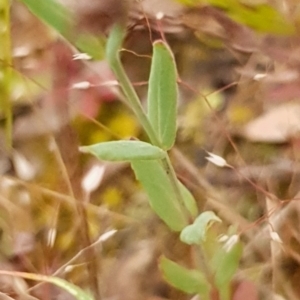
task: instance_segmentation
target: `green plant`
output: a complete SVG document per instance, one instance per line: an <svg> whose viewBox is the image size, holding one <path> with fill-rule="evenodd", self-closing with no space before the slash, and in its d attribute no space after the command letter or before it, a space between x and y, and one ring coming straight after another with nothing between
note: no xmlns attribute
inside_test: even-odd
<svg viewBox="0 0 300 300"><path fill-rule="evenodd" d="M263 1L231 0L176 0L182 5L190 7L185 12L181 21L186 30L189 26L196 35L190 34L193 38L189 37L189 41L183 46L193 46L185 53L192 53L191 58L193 63L197 61L197 74L194 74L195 70L191 70L195 81L201 81L201 95L198 89L193 89L178 78L175 61L171 50L165 40L158 40L153 45L153 54L149 80L149 85L147 101L147 109L143 108L132 84L125 73L120 57L126 25L115 24L107 41L104 35L96 35L87 31L88 23L85 16L90 16L90 11L85 15L75 15L68 9L55 0L19 0L35 15L56 33L51 35L51 40L49 44L63 44L61 38L81 52L74 55L77 59L106 59L115 75L122 93L124 100L134 113L139 123L147 136L143 142L135 138L136 134L127 134L135 137L129 140L120 140L80 147L81 152L92 154L101 160L116 161L126 161L131 165L136 177L143 187L149 199L149 203L155 212L171 231L177 232L178 239L189 246L188 256L189 260L189 267L175 259L171 260L163 255L159 260L159 267L166 280L175 287L188 294L199 295L201 299L215 299L228 300L238 298L235 293L239 289L239 285L245 283L243 276L259 281L265 274L265 270L269 272L270 264L266 264L253 267L253 260L248 258L256 249L270 232L271 246L270 244L272 271L271 283L259 282L259 287L269 292L279 292L286 287L280 283L283 282L280 272L282 267L278 263L281 257L276 253L281 243L285 246L287 239L282 242L276 229L281 229L282 223L274 219L274 227L271 221L272 213L277 218L277 212L286 205L293 208L290 196L293 192L292 184L287 190L286 183L277 178L274 185L268 174L273 172L273 167L277 174L282 169L281 160L277 156L280 150L272 145L258 151L259 146L243 141L239 141L243 147L236 147L235 142L231 134L240 133L240 128L227 130L224 125L223 117L228 118L229 125L242 121L261 111L261 105L264 98L269 99L275 90L278 98L285 98L285 93L294 95L294 84L298 87L297 70L297 60L294 54L298 50L297 28L299 21L299 8L293 1L285 1L284 6L280 2L270 5ZM50 175L43 181L37 181L35 186L13 177L13 182L18 184L6 193L5 188L1 180L1 204L4 212L0 212L6 218L0 219L1 243L3 239L2 232L7 233L7 240L17 241L20 229L24 230L22 217L15 227L11 225L18 219L14 216L23 214L23 206L29 218L25 222L31 226L31 219L35 226L36 216L40 219L36 228L28 230L33 240L37 239L43 249L51 250L49 256L36 261L32 260L33 269L25 266L25 270L29 272L33 270L37 274L17 272L0 271L2 275L18 276L31 280L36 280L53 284L66 290L78 299L90 300L94 298L100 300L100 280L98 280L98 273L103 274L106 270L97 247L93 242L105 229L98 225L98 213L104 207L99 207L89 202L90 191L83 196L73 192L72 185L79 183L69 175L67 165L60 153L64 146L54 150L52 146L50 151L55 153L55 159L58 163L57 173L61 173L48 190L43 187L44 182L50 187L49 178L56 177L56 173L48 169L43 171ZM210 153L207 160L220 167L226 167L230 174L235 173L238 178L228 178L237 184L227 187L210 185L211 174L219 176L215 170L202 180L195 167L189 175L183 179L194 187L200 203L203 193L203 202L219 213L219 217L212 211L199 212L197 204L191 192L178 180L173 167L169 150L175 150L172 154L176 157L177 149L172 149L176 140L177 100L178 95L177 86L179 81L197 96L197 100L190 110L200 110L201 114L193 114L193 122L186 128L189 133L185 136L193 142L192 149L198 151L201 146L208 148L206 142L198 141L206 138L206 127L210 132L221 133L222 142L217 144L214 135L209 135L209 144L215 147L213 151L225 153L231 163L238 167L233 167L222 158ZM0 108L5 126L6 145L12 150L13 123L12 116L12 103L15 99L13 94L15 81L26 79L36 86L35 77L31 77L30 73L20 72L18 80L15 75L20 71L18 66L19 60L23 60L23 56L16 58L16 70L14 70L12 58L10 28L10 15L9 6L11 2L7 0L0 0L0 35L1 39L0 52L0 84L1 104ZM90 81L90 76L81 73L81 67L85 64L80 62L80 73L70 71L65 74L70 80L62 85L62 90L69 90L73 74L75 79L81 81L73 84L72 89L79 89L90 96L103 82L95 82L94 78ZM222 103L223 91L229 91L228 97L238 106L227 106L216 114L212 104L206 96L213 95L218 95L217 103ZM20 205L15 205L16 193L22 193L24 187L29 190L32 199L45 201L46 205L40 209L41 203L36 203L29 208L26 201ZM232 64L232 58L219 48L223 45L236 55L238 62L237 73L241 75L241 79L229 76L223 74L237 66ZM56 267L63 265L60 270L66 270L65 276L77 282L91 291L92 296L70 283L58 277L61 272L55 271ZM174 17L172 13L159 24L161 20L150 19L149 27L155 22L162 26L162 30L168 30L164 23L176 26L177 20L173 23ZM243 275L237 269L243 250L242 244L239 240L239 234L243 234L244 242L248 244L243 254ZM101 206L106 204L110 201L103 201L102 185L93 195L92 200L96 202L101 198ZM70 229L73 219L77 219L75 223L85 231L81 237L74 239L76 227ZM77 264L72 273L67 273L65 266L73 264L84 253L83 263ZM259 162L259 167L252 172L251 166L248 165L258 152L260 157ZM80 98L82 104L86 98L74 93L70 98L66 96L64 100L70 100L72 106L74 96L75 102ZM110 139L115 134L109 134L105 138L97 136L90 142L83 142L84 145L97 141ZM265 207L259 200L256 204L252 201L259 194L267 198ZM293 74L286 85L286 80L280 79L282 70L286 70L288 74ZM62 69L57 61L58 65L55 72L50 71L46 78L50 73L56 80ZM85 132L85 136L93 136L81 123L82 119L78 115L78 124ZM271 170L272 172L258 172L263 161L272 163L266 166L267 171ZM47 83L38 88L49 88L52 92L52 79L46 79ZM15 249L10 245L5 245L5 258ZM48 73L47 65L51 60L45 59L41 73ZM290 142L290 130L282 138L295 146L293 138ZM255 110L248 110L248 99L254 100ZM35 246L35 252L23 255L31 261L31 255L42 252ZM222 69L222 73L215 78L214 67L220 63L217 70ZM277 126L277 121L270 128L275 127L275 135L282 132L281 128ZM245 183L253 188L249 194L240 183ZM43 211L41 218L39 213L31 217L31 208L34 212L38 204L38 212ZM194 50L194 43L199 41L199 53L189 52ZM175 50L178 37L175 33L171 40ZM268 246L266 242L259 250L268 254ZM43 236L49 233L46 241L35 235L41 231ZM34 37L38 42L38 52L45 47L40 44L36 33ZM286 209L280 220L290 219ZM286 195L281 200L274 196L278 192ZM206 46L211 45L217 48L202 49L202 41ZM76 142L67 149L73 148L77 155L77 144ZM182 62L189 68L190 60L185 58ZM281 118L285 119L284 115L280 115L273 118L281 122ZM238 229L226 228L234 222ZM67 263L63 263L70 254L73 258ZM107 213L115 214L115 210L105 209ZM56 204L57 200L66 202L67 209L60 202ZM66 182L66 191L61 185L61 181ZM200 101L209 109L204 111ZM227 197L229 190L230 196L234 194L236 199ZM59 192L57 192L56 180L59 181ZM44 276L39 274L47 274L52 271L52 276ZM189 174L188 162L184 170ZM210 59L205 55L215 52ZM56 98L56 94L51 93L49 98ZM67 228L62 229L64 222L68 223ZM254 235L258 237L256 241L251 242ZM215 124L207 119L214 117ZM275 35L284 35L284 39L276 37ZM181 56L181 50L176 48L176 52ZM215 59L225 54L225 59ZM153 18L145 10L144 15ZM16 149L24 147L16 143ZM266 190L261 186L268 186L271 190ZM55 92L59 89L54 84L53 88ZM255 232L248 235L249 228ZM30 56L34 54L34 50L28 52ZM237 91L231 91L231 87L236 87ZM65 141L66 135L62 134L61 138ZM75 179L81 179L81 174L77 175ZM124 215L116 213L117 217L124 217ZM34 99L32 95L23 98ZM203 135L196 139L196 133ZM284 152L284 156L290 157L290 154ZM221 223L221 216L227 223ZM71 62L71 54L69 50L68 56ZM77 212L73 214L73 208L77 208ZM298 251L298 243L296 243L295 251ZM80 273L80 278L76 277L76 272ZM257 292L257 288L252 286L252 290ZM45 98L39 94L37 99ZM186 113L186 117L190 118L190 113ZM51 143L56 141L51 136ZM297 176L295 176L295 183L298 183ZM118 108L123 104L117 102ZM293 261L291 269L295 270ZM118 122L123 124L117 115ZM238 193L231 194L234 189ZM88 81L82 81L81 76ZM118 199L124 197L118 194ZM291 284L297 287L297 282ZM54 55L60 54L55 50ZM286 295L292 294L287 290ZM101 8L97 13L102 13ZM239 212L234 212L236 207ZM57 35L60 41L56 41ZM284 151L290 146L284 147ZM11 184L12 178L8 178ZM31 195L31 187L34 191ZM108 226L114 223L114 219ZM260 226L266 222L266 226ZM252 299L258 299L257 295ZM16 87L15 91L21 90ZM298 159L290 161L297 162ZM14 231L16 227L16 238ZM240 95L239 91L244 91ZM230 96L234 92L234 97ZM49 114L49 119L53 116ZM14 156L12 152L10 158ZM287 168L283 168L285 173ZM106 255L105 250L102 255ZM81 271L86 269L86 273ZM23 188L18 191L20 186ZM24 83L22 87L28 84ZM278 85L280 85L278 94ZM71 163L73 168L73 159ZM98 122L93 119L94 123ZM263 93L267 90L267 94ZM53 165L53 169L57 167Z"/></svg>
<svg viewBox="0 0 300 300"><path fill-rule="evenodd" d="M177 178L168 153L175 143L176 135L177 105L177 73L175 61L171 50L163 40L156 41L153 45L153 55L149 83L147 105L148 105L147 114L143 109L139 99L121 64L120 52L125 32L124 26L116 24L113 28L107 42L106 51L106 58L113 70L123 92L125 100L136 116L139 122L147 134L150 142L133 141L115 141L80 147L81 152L91 153L101 160L116 161L128 161L149 197L149 202L154 211L166 224L173 231L180 232L181 241L192 246L197 254L197 262L194 269L188 269L162 256L160 262L160 267L167 281L177 288L187 293L202 295L200 299L209 299L212 291L217 290L221 300L229 300L231 296L231 280L236 271L242 248L235 234L228 238L228 247L223 247L210 227L213 223L222 221L212 212L206 212L199 214L195 199L189 191ZM69 30L73 23L72 17L64 8L53 1L43 2L35 0L22 0L32 11L64 37L83 51L90 47L77 37L75 41L69 34ZM53 283L67 290L78 299L92 299L89 295L72 285L58 278L26 273L8 272L1 272L5 274ZM99 52L103 51L100 46Z"/></svg>
<svg viewBox="0 0 300 300"><path fill-rule="evenodd" d="M129 105L136 115L140 123L145 130L149 137L151 144L137 141L125 141L101 143L96 145L82 147L81 151L89 152L101 159L115 161L129 161L138 178L143 185L149 196L151 206L170 228L176 231L181 231L197 213L196 206L194 200L187 190L183 193L184 188L177 179L169 158L167 151L171 148L175 141L176 131L176 114L177 98L176 69L174 59L168 47L163 41L159 41L154 44L153 57L149 83L148 102L148 115L144 112L132 85L126 75L120 61L119 52L123 40L124 30L121 26L117 25L112 31L107 43L107 58L118 80L127 100Z"/></svg>
<svg viewBox="0 0 300 300"><path fill-rule="evenodd" d="M90 153L102 160L115 161L128 161L148 195L150 204L154 211L166 224L172 230L181 232L180 238L182 242L193 246L198 254L199 262L198 269L188 269L164 257L160 261L160 267L167 281L184 292L201 295L202 299L209 299L212 291L216 289L219 293L220 299L227 300L231 299L231 290L230 285L232 278L236 271L241 254L241 246L236 235L228 238L232 244L223 248L218 240L209 229L213 223L222 221L214 213L209 211L198 214L197 206L193 196L177 178L169 157L168 152L175 143L176 134L177 78L176 64L172 53L167 44L162 40L156 41L153 45L153 54L149 81L147 105L147 113L144 112L137 95L122 66L119 54L125 32L123 27L117 24L113 29L107 42L106 57L119 82L127 103L131 108L149 137L150 143L138 141L118 141L106 142L80 148L81 151ZM206 247L206 238L210 237L210 250L214 249L212 256Z"/></svg>

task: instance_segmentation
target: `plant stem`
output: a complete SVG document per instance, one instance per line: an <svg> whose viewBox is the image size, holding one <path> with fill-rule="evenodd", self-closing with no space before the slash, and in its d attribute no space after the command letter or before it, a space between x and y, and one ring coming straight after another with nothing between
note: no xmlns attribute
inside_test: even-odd
<svg viewBox="0 0 300 300"><path fill-rule="evenodd" d="M117 73L118 75L118 79L121 84L124 93L129 102L132 109L136 115L139 121L146 132L152 144L156 146L161 147L160 143L146 115L143 110L138 97L129 80L121 64L118 64L114 70L116 75Z"/></svg>
<svg viewBox="0 0 300 300"><path fill-rule="evenodd" d="M161 144L158 138L143 109L139 99L121 63L119 52L124 35L124 29L120 25L116 25L112 30L110 37L109 37L106 54L111 67L125 95L129 105L136 115L140 123L146 132L152 144L161 148Z"/></svg>

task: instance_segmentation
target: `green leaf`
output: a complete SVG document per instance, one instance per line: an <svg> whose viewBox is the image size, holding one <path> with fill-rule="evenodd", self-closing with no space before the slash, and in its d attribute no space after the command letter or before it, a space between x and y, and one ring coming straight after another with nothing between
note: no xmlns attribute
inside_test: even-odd
<svg viewBox="0 0 300 300"><path fill-rule="evenodd" d="M105 46L105 41L103 37L101 37L86 33L82 34L78 34L76 38L75 45L81 52L86 53L96 60L100 60L104 58Z"/></svg>
<svg viewBox="0 0 300 300"><path fill-rule="evenodd" d="M42 0L19 0L26 5L31 12L50 27L60 34L70 42L76 46L80 51L88 54L94 59L103 59L104 55L105 42L103 37L96 36L91 34L83 33L85 34L76 33L74 34L75 23L75 19L73 14L64 6L54 0L40 1Z"/></svg>
<svg viewBox="0 0 300 300"><path fill-rule="evenodd" d="M141 183L143 187L147 193L149 198L149 202L152 208L156 213L172 230L177 231L181 231L188 223L185 216L184 212L182 212L178 203L176 200L176 196L172 186L168 177L160 162L156 160L146 160L142 161L138 160L136 161L132 161L131 164L137 178Z"/></svg>
<svg viewBox="0 0 300 300"><path fill-rule="evenodd" d="M206 240L206 235L208 230L213 223L218 222L222 222L221 219L216 216L214 212L210 211L206 211L199 215L195 220L193 224L189 225L181 231L180 237L181 241L189 245L196 244L196 245Z"/></svg>
<svg viewBox="0 0 300 300"><path fill-rule="evenodd" d="M173 55L168 46L162 41L156 41L153 46L153 55L149 81L148 98L148 117L164 149L170 149L174 144L176 136L176 126L177 94L177 74L176 67Z"/></svg>
<svg viewBox="0 0 300 300"><path fill-rule="evenodd" d="M179 181L178 180L180 188L180 189L184 204L187 209L193 218L195 218L198 214L198 208L195 199L189 190Z"/></svg>
<svg viewBox="0 0 300 300"><path fill-rule="evenodd" d="M62 35L65 36L69 34L72 27L74 25L72 16L70 12L62 5L54 0L40 1L42 0L21 0L31 11L36 16Z"/></svg>
<svg viewBox="0 0 300 300"><path fill-rule="evenodd" d="M168 282L173 286L178 289L185 292L185 293L194 294L196 293L202 295L206 295L209 293L210 287L204 275L200 271L196 270L190 270L185 268L170 260L163 256L160 260L159 266L162 271L163 275Z"/></svg>
<svg viewBox="0 0 300 300"><path fill-rule="evenodd" d="M272 7L266 4L262 4L249 7L243 5L239 3L234 6L228 12L231 17L236 21L244 24L258 31L267 33L278 34L282 34L284 35L289 34L293 34L294 30L293 26L277 11Z"/></svg>
<svg viewBox="0 0 300 300"><path fill-rule="evenodd" d="M215 272L215 283L217 287L221 287L227 284L229 284L237 270L239 265L239 261L241 257L243 248L241 243L239 242L236 244L228 251L222 248L217 252L213 258L213 262L212 265L214 266Z"/></svg>
<svg viewBox="0 0 300 300"><path fill-rule="evenodd" d="M50 277L49 275L48 280L48 282L52 283L62 288L67 291L72 295L78 300L93 300L93 297L88 294L75 285L68 282L62 279L55 277Z"/></svg>
<svg viewBox="0 0 300 300"><path fill-rule="evenodd" d="M188 6L206 5L209 4L216 7L224 10L229 17L242 24L244 24L260 32L284 35L289 35L294 33L295 29L293 25L278 11L273 7L265 3L253 4L253 1L249 0L181 0L176 0L179 2Z"/></svg>
<svg viewBox="0 0 300 300"><path fill-rule="evenodd" d="M100 159L110 161L126 161L143 160L147 160L160 159L165 157L166 153L159 148L148 143L143 142L139 141L128 141L119 141L105 142L88 146L83 146L79 148L81 152L90 153Z"/></svg>
<svg viewBox="0 0 300 300"><path fill-rule="evenodd" d="M51 283L55 285L60 287L68 292L78 300L93 300L93 297L91 296L75 285L68 282L62 279L56 277L50 276L41 275L32 273L19 272L13 271L0 270L0 274L3 275L8 275L10 276L19 277L31 280L46 282Z"/></svg>

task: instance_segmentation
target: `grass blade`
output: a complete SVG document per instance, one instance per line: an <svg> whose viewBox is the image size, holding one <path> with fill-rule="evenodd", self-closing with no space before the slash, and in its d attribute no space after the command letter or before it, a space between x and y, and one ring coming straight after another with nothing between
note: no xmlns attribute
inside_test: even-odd
<svg viewBox="0 0 300 300"><path fill-rule="evenodd" d="M91 296L75 285L68 282L60 278L49 276L42 275L38 274L29 273L12 271L8 271L0 270L0 274L2 275L6 275L23 278L36 281L48 282L60 287L68 292L78 300L94 300L92 296Z"/></svg>
<svg viewBox="0 0 300 300"><path fill-rule="evenodd" d="M21 0L31 11L35 15L45 23L55 30L63 36L65 37L69 34L73 24L73 21L71 13L64 6L53 0L42 1L40 0Z"/></svg>

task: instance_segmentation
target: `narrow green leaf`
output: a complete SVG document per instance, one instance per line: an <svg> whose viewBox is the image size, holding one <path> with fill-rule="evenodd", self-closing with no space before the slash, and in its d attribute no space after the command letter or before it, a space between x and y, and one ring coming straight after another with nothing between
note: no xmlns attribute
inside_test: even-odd
<svg viewBox="0 0 300 300"><path fill-rule="evenodd" d="M101 37L86 33L82 34L78 33L79 32L74 33L75 23L75 18L72 12L55 0L49 0L45 1L37 0L19 0L27 6L30 11L51 28L60 34L70 42L76 46L80 51L88 54L94 59L99 60L104 58L104 52L105 44L104 37Z"/></svg>
<svg viewBox="0 0 300 300"><path fill-rule="evenodd" d="M120 141L105 142L88 146L83 146L79 148L81 152L90 153L102 160L113 161L126 161L143 160L147 160L160 159L165 157L166 153L159 148L148 143L140 141L127 141L124 140Z"/></svg>
<svg viewBox="0 0 300 300"><path fill-rule="evenodd" d="M176 0L184 5L191 6L195 6L203 4L209 4L216 7L224 10L229 17L238 22L246 25L260 32L276 34L283 35L289 35L295 33L295 29L292 23L283 16L280 12L270 5L265 3L260 3L256 4L249 0L181 0Z"/></svg>
<svg viewBox="0 0 300 300"><path fill-rule="evenodd" d="M176 67L173 55L168 46L162 41L156 41L153 46L153 55L149 81L148 98L148 117L162 145L166 149L170 149L174 144L176 136L176 121L177 99L178 95L177 90L177 74Z"/></svg>
<svg viewBox="0 0 300 300"><path fill-rule="evenodd" d="M35 15L40 19L62 35L65 36L69 34L71 29L73 25L73 19L71 13L62 5L54 0L40 1L42 0L21 0L31 11Z"/></svg>
<svg viewBox="0 0 300 300"><path fill-rule="evenodd" d="M178 289L185 292L185 293L194 294L196 293L202 295L206 295L209 293L210 287L204 275L200 271L196 270L190 270L185 268L170 260L163 256L160 260L159 266L162 271L163 275L168 282L173 286Z"/></svg>
<svg viewBox="0 0 300 300"><path fill-rule="evenodd" d="M78 300L93 300L93 297L91 296L75 285L68 282L62 279L55 277L48 277L48 282L52 283L62 288L67 291L72 295Z"/></svg>
<svg viewBox="0 0 300 300"><path fill-rule="evenodd" d="M179 181L180 190L182 195L184 204L187 209L193 218L197 218L196 217L198 214L198 208L195 199L189 190Z"/></svg>
<svg viewBox="0 0 300 300"><path fill-rule="evenodd" d="M104 58L105 48L105 41L104 37L92 35L85 32L86 33L80 34L79 33L76 37L75 45L81 52L86 53L96 60L101 60Z"/></svg>
<svg viewBox="0 0 300 300"><path fill-rule="evenodd" d="M31 280L46 282L48 282L60 287L68 292L78 300L93 300L93 297L91 296L75 285L57 277L41 275L39 274L20 272L1 270L0 269L0 274L3 275L8 275L10 276L19 277Z"/></svg>
<svg viewBox="0 0 300 300"><path fill-rule="evenodd" d="M233 19L238 22L246 25L256 30L256 31L268 33L277 34L287 35L291 34L295 31L293 27L279 12L269 5L263 4L248 7L237 2L237 5L233 6L229 12L229 16Z"/></svg>
<svg viewBox="0 0 300 300"><path fill-rule="evenodd" d="M221 222L221 219L216 216L213 211L206 211L198 216L195 220L193 224L190 225L183 229L180 235L180 237L181 241L185 243L190 245L195 244L197 245L206 240L206 235L209 228L213 223L217 222Z"/></svg>
<svg viewBox="0 0 300 300"><path fill-rule="evenodd" d="M215 283L218 287L222 288L221 287L227 284L229 284L237 270L239 265L239 261L241 257L243 248L241 243L240 242L236 244L228 251L222 248L217 252L213 258L213 262L212 265L214 266L215 272Z"/></svg>
<svg viewBox="0 0 300 300"><path fill-rule="evenodd" d="M146 160L142 161L138 160L131 163L131 164L137 178L141 183L148 195L150 204L153 209L156 213L172 230L177 231L181 231L189 222L186 220L184 212L182 212L176 199L175 193L167 175L161 164L159 160Z"/></svg>

